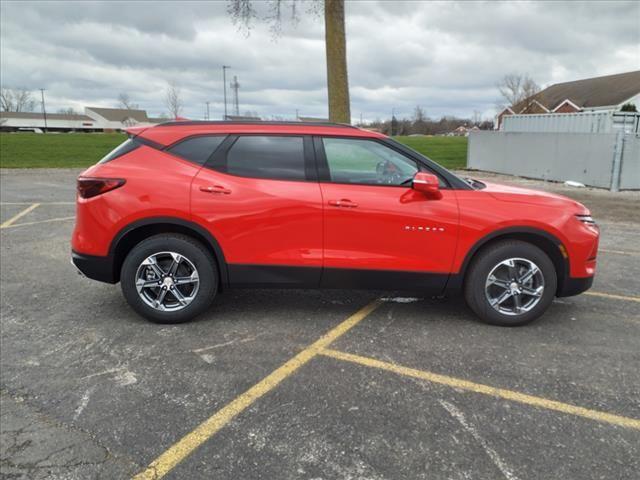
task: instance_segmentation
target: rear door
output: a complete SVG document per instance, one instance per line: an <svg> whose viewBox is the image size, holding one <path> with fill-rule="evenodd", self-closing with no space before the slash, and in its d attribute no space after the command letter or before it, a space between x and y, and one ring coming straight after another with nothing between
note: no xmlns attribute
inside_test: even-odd
<svg viewBox="0 0 640 480"><path fill-rule="evenodd" d="M315 142L319 165L320 182L324 203L324 272L322 282L324 286L387 288L415 288L423 290L438 291L444 288L453 262L458 232L458 208L455 193L442 181L442 199L430 199L411 188L411 180L416 172L427 168L400 152L374 139L315 137Z"/></svg>
<svg viewBox="0 0 640 480"><path fill-rule="evenodd" d="M232 285L253 286L263 285L313 287L319 284L322 265L322 201L313 156L312 137L297 135L231 135L223 142L192 182L191 209L194 220L207 227L220 244L228 264L229 280Z"/></svg>

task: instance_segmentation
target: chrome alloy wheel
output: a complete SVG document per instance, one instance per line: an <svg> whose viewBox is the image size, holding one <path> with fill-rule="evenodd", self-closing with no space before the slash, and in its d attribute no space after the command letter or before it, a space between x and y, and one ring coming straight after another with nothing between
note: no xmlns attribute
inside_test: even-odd
<svg viewBox="0 0 640 480"><path fill-rule="evenodd" d="M160 311L178 311L188 306L196 297L199 287L199 277L198 272L193 263L187 258L175 252L160 252L147 257L139 266L136 273L136 289L141 299L149 306Z"/></svg>
<svg viewBox="0 0 640 480"><path fill-rule="evenodd" d="M492 269L487 278L485 285L485 295L490 305L501 314L515 316L523 314L533 309L541 300L545 286L544 277L539 267L531 261L523 258L510 258L499 263Z"/></svg>

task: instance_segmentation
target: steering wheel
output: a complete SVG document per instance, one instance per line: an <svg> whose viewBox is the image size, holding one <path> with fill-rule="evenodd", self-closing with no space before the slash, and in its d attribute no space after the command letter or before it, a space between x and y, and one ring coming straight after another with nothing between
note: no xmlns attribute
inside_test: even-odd
<svg viewBox="0 0 640 480"><path fill-rule="evenodd" d="M376 167L377 181L382 184L400 184L403 179L402 173L398 167L394 163L387 160L385 160L378 163Z"/></svg>

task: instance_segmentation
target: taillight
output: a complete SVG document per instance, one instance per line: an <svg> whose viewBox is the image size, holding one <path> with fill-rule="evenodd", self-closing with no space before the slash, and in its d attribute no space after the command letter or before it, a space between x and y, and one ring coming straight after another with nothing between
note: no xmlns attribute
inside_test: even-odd
<svg viewBox="0 0 640 480"><path fill-rule="evenodd" d="M77 188L79 196L86 199L97 196L120 187L125 184L125 179L109 178L94 178L80 177L77 181Z"/></svg>

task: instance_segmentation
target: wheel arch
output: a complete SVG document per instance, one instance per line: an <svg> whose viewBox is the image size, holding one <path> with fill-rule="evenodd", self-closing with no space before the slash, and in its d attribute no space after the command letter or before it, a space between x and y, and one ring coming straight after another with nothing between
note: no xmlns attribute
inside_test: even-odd
<svg viewBox="0 0 640 480"><path fill-rule="evenodd" d="M563 243L554 235L546 231L540 229L529 227L510 227L490 233L478 240L469 250L466 255L458 273L452 276L447 286L447 290L461 290L463 286L464 281L468 268L475 256L488 246L497 242L505 240L520 240L535 245L548 255L555 267L557 276L557 293L561 291L565 283L569 276L569 259L566 253L567 251Z"/></svg>
<svg viewBox="0 0 640 480"><path fill-rule="evenodd" d="M113 259L113 273L116 282L119 281L121 267L127 255L137 244L153 235L165 233L177 233L189 236L201 242L211 253L218 268L220 286L228 286L228 271L224 254L216 238L207 230L196 223L179 218L171 217L152 217L133 222L119 231L110 244L109 254Z"/></svg>

